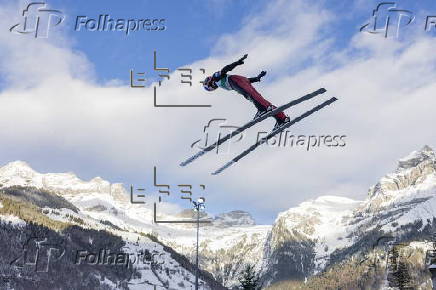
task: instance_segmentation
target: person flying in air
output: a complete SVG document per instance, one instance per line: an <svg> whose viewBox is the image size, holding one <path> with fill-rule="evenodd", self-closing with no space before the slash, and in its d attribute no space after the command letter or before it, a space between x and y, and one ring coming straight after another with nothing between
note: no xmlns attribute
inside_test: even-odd
<svg viewBox="0 0 436 290"><path fill-rule="evenodd" d="M247 99L253 102L258 111L254 118L256 118L267 112L276 108L276 107L263 97L251 84L255 82L260 82L261 78L266 75L266 71L263 71L256 77L247 78L239 75L228 75L227 73L232 70L237 66L243 64L248 55L246 53L242 58L222 68L221 70L206 78L203 83L203 87L208 91L212 91L220 87L227 90L234 90L245 97ZM285 123L289 121L289 117L282 112L280 112L273 116L277 120L273 130Z"/></svg>

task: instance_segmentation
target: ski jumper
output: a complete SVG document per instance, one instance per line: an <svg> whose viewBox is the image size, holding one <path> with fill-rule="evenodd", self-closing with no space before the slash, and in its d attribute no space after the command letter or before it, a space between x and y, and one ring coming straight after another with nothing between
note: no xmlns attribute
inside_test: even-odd
<svg viewBox="0 0 436 290"><path fill-rule="evenodd" d="M217 86L227 90L234 90L245 97L247 99L253 102L253 103L260 112L265 112L269 108L277 108L263 97L251 84L251 83L260 81L260 77L247 78L243 76L237 75L228 75L227 73L235 68L236 66L241 64L240 60L233 63L226 66L220 71L213 74L212 79ZM285 122L286 116L282 111L273 116L279 122Z"/></svg>

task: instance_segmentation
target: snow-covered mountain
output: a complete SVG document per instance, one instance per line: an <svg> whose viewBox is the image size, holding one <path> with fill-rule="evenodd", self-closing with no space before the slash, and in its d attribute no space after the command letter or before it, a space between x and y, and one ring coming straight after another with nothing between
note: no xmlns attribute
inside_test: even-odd
<svg viewBox="0 0 436 290"><path fill-rule="evenodd" d="M68 243L77 241L88 235L89 248L103 231L111 234L103 240L111 245L111 240L120 236L124 244L118 250L137 258L132 266L135 272L124 284L116 280L116 276L101 280L101 273L97 271L88 275L100 281L99 285L105 289L143 289L148 285L157 285L157 289L191 289L195 280L195 267L183 256L179 254L157 239L154 234L156 227L151 224L152 213L149 209L130 204L126 190L119 184L112 184L98 177L88 181L81 180L72 173L54 173L42 174L35 171L27 164L21 161L15 161L0 168L0 229L9 235L8 239L13 239L10 233L15 231L17 237L31 230L41 232L46 231L28 223L37 220L43 220L43 225L49 224L53 226L74 225L78 226L84 231L78 231L70 238L63 237ZM9 275L23 277L21 271L26 264L24 260L19 271L14 272L12 268L6 266L13 257L4 257L6 254L0 256L0 277ZM224 288L205 272L200 275L200 283L204 289L222 289ZM139 254L143 257L149 256L158 257L158 263L144 263L144 259L139 260ZM20 281L19 284L10 284L10 288L25 287L21 278L8 283ZM25 221L11 213L29 216L29 210L32 216ZM23 246L20 241L13 246L19 249ZM150 216L150 221L144 220L144 216ZM103 249L97 248L94 252L98 253ZM95 287L97 282L89 281ZM48 218L51 222L44 221L44 217ZM53 232L49 231L50 235L57 235ZM56 272L55 276L64 275ZM5 268L8 274L2 273ZM125 273L119 270L114 273ZM29 275L28 280L35 278ZM39 209L35 210L35 204ZM66 234L61 232L62 237Z"/></svg>
<svg viewBox="0 0 436 290"><path fill-rule="evenodd" d="M216 216L214 222L215 225L224 227L229 226L234 226L255 225L255 222L253 218L249 213L244 211L236 210L237 211L232 211L227 213L223 213Z"/></svg>
<svg viewBox="0 0 436 290"><path fill-rule="evenodd" d="M284 280L303 280L314 275L321 275L327 268L366 252L373 248L378 238L382 236L391 235L398 241L414 241L419 243L430 237L433 230L436 213L436 154L430 147L426 146L420 150L413 152L400 160L397 168L370 188L366 199L361 201L339 196L323 196L304 202L297 206L279 214L273 225L256 225L250 214L242 211L234 211L215 216L211 225L202 225L200 233L200 260L201 268L213 274L214 278L228 287L234 286L241 271L246 263L254 264L256 270L260 272L265 285ZM17 161L8 164L0 168L0 188L10 188L17 185L51 191L63 197L79 210L62 208L60 200L54 210L47 206L46 216L54 220L69 220L74 217L83 221L82 227L109 230L129 242L139 238L138 233L151 234L162 242L194 261L195 228L187 225L152 224L152 209L143 206L130 203L127 192L121 184L112 184L100 178L95 178L89 181L82 181L72 173L44 174L36 172L23 162ZM178 215L189 216L193 212L185 211Z"/></svg>
<svg viewBox="0 0 436 290"><path fill-rule="evenodd" d="M112 184L99 177L94 178L89 181L84 181L80 179L73 173L51 173L41 174L32 169L26 162L20 161L14 161L0 168L0 186L7 187L17 185L22 186L33 187L55 191L63 195L80 195L99 194L99 196L107 195L117 202L127 203L129 202L127 193L122 184L118 183Z"/></svg>
<svg viewBox="0 0 436 290"><path fill-rule="evenodd" d="M138 233L150 234L159 238L159 240L194 261L195 228L188 225L168 225L156 224L152 222L153 213L151 207L140 204L132 204L125 188L120 184L113 184L98 177L88 181L83 181L72 173L38 173L23 161L14 161L0 168L0 188L6 189L16 186L46 190L59 195L64 198L78 209L77 213L70 209L60 208L53 210L47 205L45 212L50 219L71 222L72 218L79 219L85 223L80 225L87 228L108 230L128 241L138 240ZM215 216L211 225L203 226L200 232L201 246L201 268L214 274L215 278L229 287L237 282L237 276L246 263L255 263L259 257L270 226L257 226L250 214L242 211L233 211ZM176 215L186 217L193 214L189 210ZM235 254L242 257L238 262L234 261ZM169 219L175 216L164 215L160 218Z"/></svg>
<svg viewBox="0 0 436 290"><path fill-rule="evenodd" d="M303 279L311 274L321 271L325 266L331 253L337 248L346 247L350 242L343 238L347 234L344 230L344 222L351 216L353 212L362 202L343 197L331 196L322 196L316 199L301 203L298 207L292 208L279 214L268 237L267 245L265 248L266 253L263 268L266 271L265 276L271 277L271 281L275 280L290 279ZM284 268L276 267L281 264Z"/></svg>
<svg viewBox="0 0 436 290"><path fill-rule="evenodd" d="M424 146L421 150L413 152L400 160L398 166L395 171L381 178L379 182L370 188L366 199L362 201L357 201L342 197L325 196L306 202L279 214L268 236L265 248L265 259L262 266L266 282L294 279L302 279L325 270L325 268L365 252L377 246L377 242L380 237L392 237L398 242L422 241L430 239L435 228L436 206L436 153L428 146Z"/></svg>

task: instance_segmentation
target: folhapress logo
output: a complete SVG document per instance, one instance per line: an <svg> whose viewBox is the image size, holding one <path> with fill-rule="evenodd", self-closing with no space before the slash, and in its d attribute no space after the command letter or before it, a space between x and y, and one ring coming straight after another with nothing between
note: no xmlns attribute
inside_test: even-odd
<svg viewBox="0 0 436 290"><path fill-rule="evenodd" d="M64 16L62 12L58 10L47 9L47 4L43 2L32 2L23 10L22 15L23 17L22 22L14 25L10 28L10 31L20 34L33 34L35 38L47 38L51 28L56 26L63 22Z"/></svg>
<svg viewBox="0 0 436 290"><path fill-rule="evenodd" d="M371 18L369 22L360 27L360 31L363 31L374 34L382 34L386 38L391 34L398 38L401 28L410 24L415 20L415 16L413 12L409 10L401 9L397 8L397 4L394 2L383 2L378 4L376 8L373 10ZM392 29L394 29L392 34L390 33Z"/></svg>
<svg viewBox="0 0 436 290"><path fill-rule="evenodd" d="M128 36L131 32L142 31L161 31L166 29L165 23L166 19L162 18L131 19L119 18L113 18L107 14L102 14L97 17L77 16L76 18L75 31L99 31L103 32L112 31L119 31L123 32Z"/></svg>

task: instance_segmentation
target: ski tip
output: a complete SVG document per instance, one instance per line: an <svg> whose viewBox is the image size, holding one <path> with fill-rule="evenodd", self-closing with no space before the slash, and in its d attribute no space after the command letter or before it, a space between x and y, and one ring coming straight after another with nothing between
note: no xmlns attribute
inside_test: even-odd
<svg viewBox="0 0 436 290"><path fill-rule="evenodd" d="M179 164L182 168L183 167L192 162L193 158L192 160L192 157L184 161Z"/></svg>
<svg viewBox="0 0 436 290"><path fill-rule="evenodd" d="M180 163L179 165L182 167L183 167L189 164L205 153L205 151L201 151L197 152L197 153L186 160Z"/></svg>
<svg viewBox="0 0 436 290"><path fill-rule="evenodd" d="M321 88L317 91L320 93L325 93L327 90L325 88Z"/></svg>
<svg viewBox="0 0 436 290"><path fill-rule="evenodd" d="M222 167L220 168L215 171L210 174L212 175L217 175L223 171L225 169Z"/></svg>
<svg viewBox="0 0 436 290"><path fill-rule="evenodd" d="M220 168L216 170L217 171L211 173L211 175L217 175L219 174L226 169L235 163L235 161L231 161L229 162Z"/></svg>

